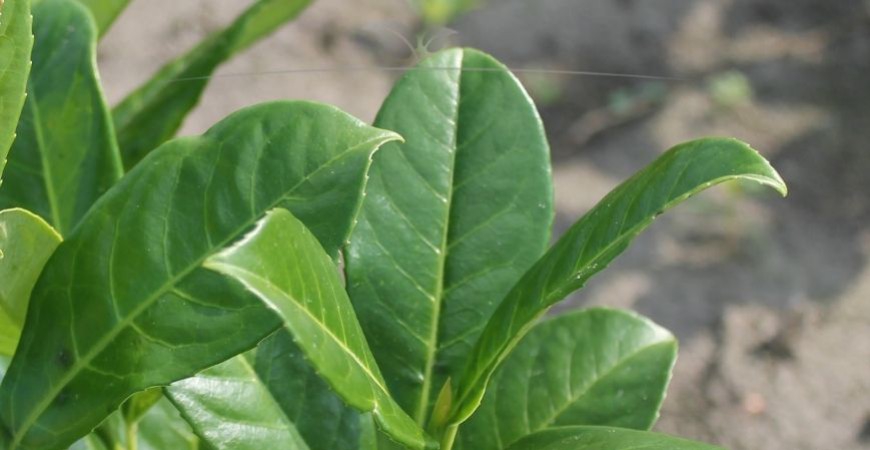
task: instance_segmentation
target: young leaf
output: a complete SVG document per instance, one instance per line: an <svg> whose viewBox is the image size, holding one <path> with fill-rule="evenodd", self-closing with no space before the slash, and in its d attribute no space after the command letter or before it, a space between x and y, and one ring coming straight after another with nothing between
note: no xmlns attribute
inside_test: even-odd
<svg viewBox="0 0 870 450"><path fill-rule="evenodd" d="M96 64L96 30L88 12L79 2L64 0L41 0L33 8L35 39L33 54L33 68L28 85L28 95L17 131L18 135L10 152L5 182L0 188L0 208L20 207L30 210L45 219L65 237L97 199L121 177L122 171L112 123L100 87Z"/></svg>
<svg viewBox="0 0 870 450"><path fill-rule="evenodd" d="M167 389L169 397L201 438L217 450L257 450L270 448L292 450L310 450L293 424L274 400L254 369L252 362L254 355L250 351L217 365L191 378L175 383Z"/></svg>
<svg viewBox="0 0 870 450"><path fill-rule="evenodd" d="M541 121L527 93L505 67L487 55L471 50L453 49L436 54L405 75L394 88L377 117L376 126L397 131L407 139L406 145L388 145L375 156L359 220L346 251L348 290L375 355L398 402L421 424L425 423L430 406L449 376L457 377L465 357L492 311L517 279L545 251L553 215L549 151Z"/></svg>
<svg viewBox="0 0 870 450"><path fill-rule="evenodd" d="M163 390L159 387L156 387L140 392L127 399L122 406L121 411L123 418L126 423L136 423L159 401L163 398Z"/></svg>
<svg viewBox="0 0 870 450"><path fill-rule="evenodd" d="M0 418L12 441L7 450L60 448L88 432L132 393L180 380L248 349L279 326L278 318L238 284L200 266L207 258L238 239L273 207L287 208L305 222L333 257L346 239L364 187L364 178L373 152L384 143L399 138L393 133L373 128L334 108L305 102L277 102L247 108L229 116L201 137L178 139L163 146L102 197L51 258L31 295L31 304L17 354L0 389Z"/></svg>
<svg viewBox="0 0 870 450"><path fill-rule="evenodd" d="M0 71L0 176L1 178L6 164L6 158L15 137L15 133L25 99L25 90L31 65L31 51L33 44L31 6L31 0L0 0L0 53L2 57L4 69Z"/></svg>
<svg viewBox="0 0 870 450"><path fill-rule="evenodd" d="M59 234L40 218L25 210L20 209L0 210L0 281L0 345L0 355L12 355L15 351L24 322L31 291L42 269L62 239Z"/></svg>
<svg viewBox="0 0 870 450"><path fill-rule="evenodd" d="M150 80L128 96L114 109L113 113L125 167L129 169L139 162L146 154L176 134L189 111L197 104L212 74L218 66L263 37L267 36L282 24L294 18L310 4L312 0L258 0L230 26L208 38L186 54L167 64Z"/></svg>
<svg viewBox="0 0 870 450"><path fill-rule="evenodd" d="M287 331L280 330L259 344L256 349L188 379L177 382L166 389L166 393L200 435L216 449L259 448L303 448L314 450L359 450L360 414L343 403L313 369ZM281 435L271 441L263 441L266 433ZM283 447L276 444L278 438L291 441ZM239 376L228 377L225 372L233 372ZM259 430L268 424L268 430ZM263 426L250 426L258 422Z"/></svg>
<svg viewBox="0 0 870 450"><path fill-rule="evenodd" d="M375 362L333 262L305 226L285 209L274 209L243 240L206 260L204 266L240 281L281 317L284 327L293 335L314 368L348 405L364 412L371 412L380 428L396 441L415 449L434 446L414 422L391 397L378 367Z"/></svg>
<svg viewBox="0 0 870 450"><path fill-rule="evenodd" d="M725 450L720 447L690 441L656 433L605 427L591 427L577 426L575 427L563 427L542 431L531 435L508 447L506 450L642 450Z"/></svg>
<svg viewBox="0 0 870 450"><path fill-rule="evenodd" d="M127 6L131 0L78 0L88 8L94 17L98 32L100 36L105 34L115 20Z"/></svg>
<svg viewBox="0 0 870 450"><path fill-rule="evenodd" d="M627 312L597 308L566 314L536 325L494 374L480 408L460 429L456 449L477 450L501 450L524 436L549 428L570 425L602 425L647 430L653 425L664 397L672 366L676 358L676 341L670 333L648 320Z"/></svg>
<svg viewBox="0 0 870 450"><path fill-rule="evenodd" d="M730 180L746 179L770 186L785 195L786 185L768 162L749 146L736 140L712 138L688 142L670 150L615 189L567 231L563 237L529 270L511 290L490 319L473 350L460 383L451 422L452 427L466 420L479 405L491 375L500 363L526 333L535 320L545 313L549 307L584 285L588 279L601 270L625 249L631 241L661 213L696 193L716 184Z"/></svg>

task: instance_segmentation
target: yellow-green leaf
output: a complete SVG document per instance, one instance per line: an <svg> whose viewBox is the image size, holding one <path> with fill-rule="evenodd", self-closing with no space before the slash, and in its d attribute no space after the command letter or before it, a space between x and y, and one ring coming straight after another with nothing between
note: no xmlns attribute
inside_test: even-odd
<svg viewBox="0 0 870 450"><path fill-rule="evenodd" d="M284 326L293 336L316 370L347 404L363 412L371 412L380 428L395 440L411 448L419 449L435 446L392 398L367 343L333 262L307 228L286 210L276 209L271 212L241 241L208 259L204 266L240 281L281 317Z"/></svg>
<svg viewBox="0 0 870 450"><path fill-rule="evenodd" d="M0 210L0 281L0 336L0 355L11 356L15 351L23 325L31 292L45 264L62 240L60 235L39 217L25 210L20 209Z"/></svg>

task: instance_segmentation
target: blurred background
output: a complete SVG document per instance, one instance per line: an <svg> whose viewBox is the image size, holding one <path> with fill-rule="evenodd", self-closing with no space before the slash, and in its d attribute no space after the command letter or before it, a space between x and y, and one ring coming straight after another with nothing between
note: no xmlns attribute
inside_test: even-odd
<svg viewBox="0 0 870 450"><path fill-rule="evenodd" d="M870 449L870 77L870 2L863 0L423 0L318 0L297 20L223 67L212 81L201 105L186 123L182 134L198 134L232 111L257 102L283 98L325 101L370 122L399 72L358 68L404 66L444 45L476 46L515 68L540 107L552 146L556 188L557 236L619 182L678 142L707 135L733 136L752 144L778 168L791 190L787 200L748 185L719 186L664 216L614 264L559 309L604 305L638 310L676 333L682 343L680 356L658 430L721 444L735 450ZM100 46L100 69L111 103L117 102L164 63L231 21L248 3L235 0L150 0L132 2ZM416 38L425 31L447 37L420 48ZM608 72L637 76L565 74L559 71Z"/></svg>

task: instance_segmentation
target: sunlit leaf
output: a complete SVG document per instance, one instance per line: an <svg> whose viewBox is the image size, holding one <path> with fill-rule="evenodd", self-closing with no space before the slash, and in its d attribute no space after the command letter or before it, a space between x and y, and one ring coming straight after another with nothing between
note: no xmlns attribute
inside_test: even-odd
<svg viewBox="0 0 870 450"><path fill-rule="evenodd" d="M163 146L101 198L80 225L59 246L34 289L19 349L0 390L0 418L12 441L8 450L61 448L87 433L133 393L182 379L249 349L279 326L278 318L236 283L200 266L204 260L240 238L272 207L288 208L308 226L333 258L346 240L358 207L372 153L382 144L398 138L394 133L372 128L332 107L304 102L277 102L247 108L220 122L203 136L175 140Z"/></svg>
<svg viewBox="0 0 870 450"><path fill-rule="evenodd" d="M427 446L427 439L422 431L391 397L361 329L333 262L302 223L285 210L277 209L269 213L257 227L241 241L206 260L205 266L240 281L280 316L284 326L295 338L297 343L320 375L347 404L361 411L371 412L380 428L395 440L413 448L421 449Z"/></svg>
<svg viewBox="0 0 870 450"><path fill-rule="evenodd" d="M31 291L47 261L61 241L61 236L40 218L25 210L20 209L0 210L0 281L0 345L0 355L10 356L14 353L24 322Z"/></svg>
<svg viewBox="0 0 870 450"><path fill-rule="evenodd" d="M33 44L31 5L31 0L6 0L0 2L0 61L3 61L3 70L0 70L0 176L2 176L6 162L7 155L15 137L15 132L25 99L25 90L31 65L31 51Z"/></svg>

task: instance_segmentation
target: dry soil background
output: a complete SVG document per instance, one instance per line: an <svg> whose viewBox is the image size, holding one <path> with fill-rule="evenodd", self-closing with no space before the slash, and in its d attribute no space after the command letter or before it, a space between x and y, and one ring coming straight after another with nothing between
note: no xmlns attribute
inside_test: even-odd
<svg viewBox="0 0 870 450"><path fill-rule="evenodd" d="M659 220L619 261L565 307L600 304L636 309L676 332L682 343L681 356L658 429L719 443L733 449L799 450L870 449L870 205L870 6L861 0L490 0L486 6L455 21L453 43L480 47L515 67L583 70L672 76L680 80L660 82L630 78L530 75L523 77L540 103L553 147L558 209L557 232L563 230L613 186L674 143L705 135L730 135L748 141L770 158L791 187L786 201L752 189L718 188ZM380 71L264 74L295 69L402 64L410 59L401 42L385 29L412 29L416 18L403 0L318 0L301 18L223 68L183 131L197 134L233 110L252 103L278 98L313 99L331 103L370 121L396 75ZM100 65L111 101L117 101L164 62L228 21L248 3L235 0L135 0L100 46Z"/></svg>

